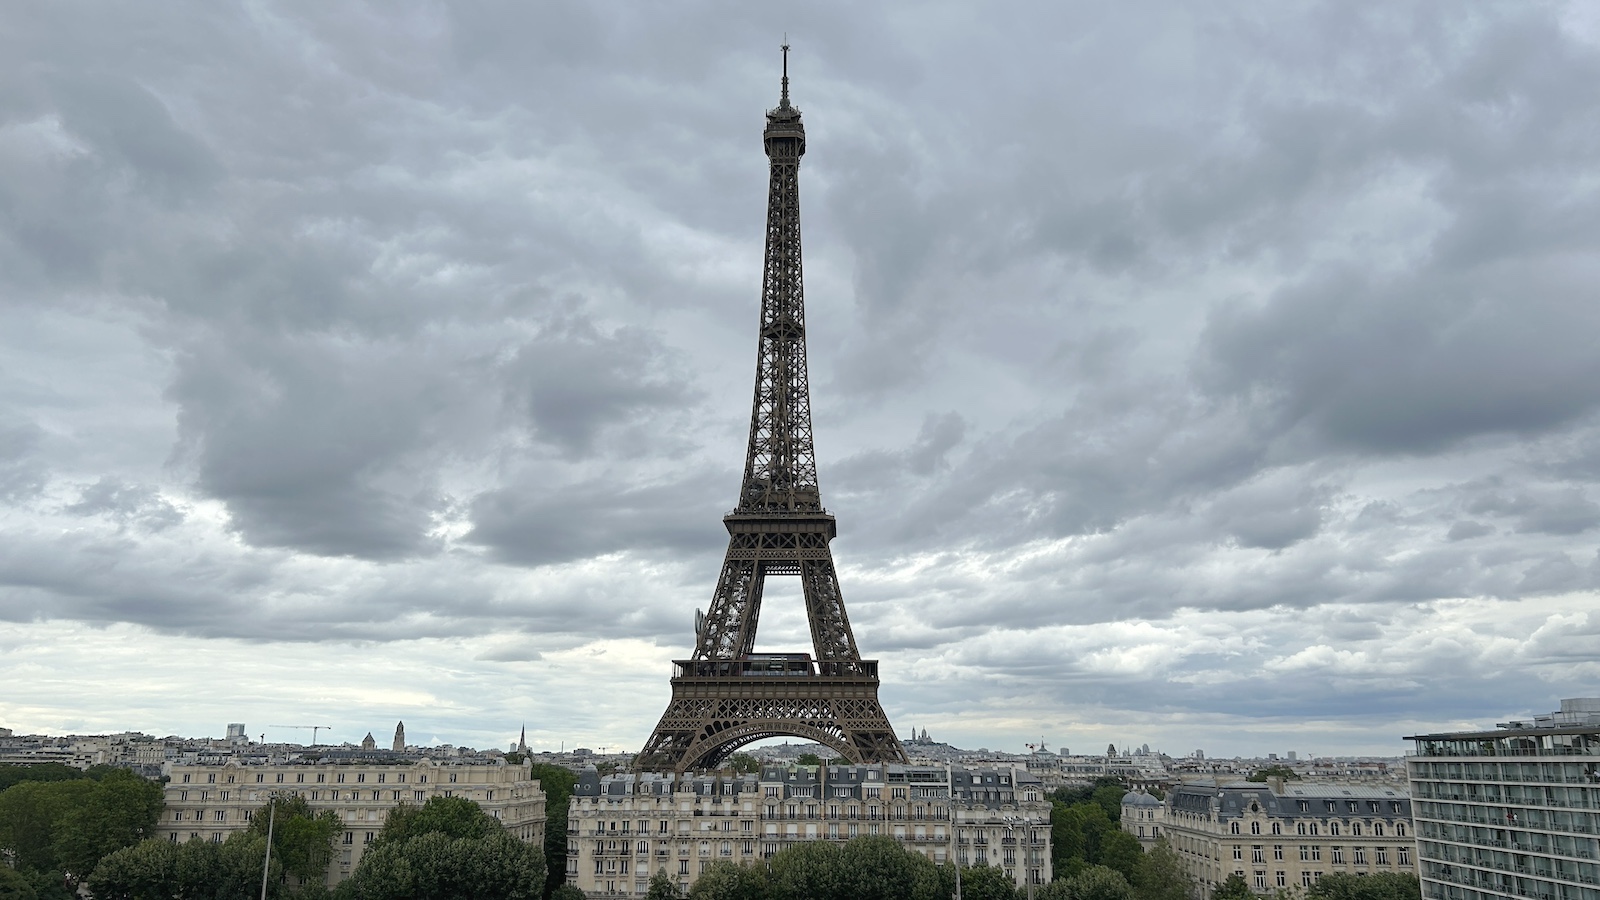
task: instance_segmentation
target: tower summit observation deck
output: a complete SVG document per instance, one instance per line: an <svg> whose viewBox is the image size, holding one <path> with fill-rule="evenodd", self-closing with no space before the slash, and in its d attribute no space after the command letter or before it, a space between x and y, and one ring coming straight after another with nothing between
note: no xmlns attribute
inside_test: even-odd
<svg viewBox="0 0 1600 900"><path fill-rule="evenodd" d="M790 103L786 43L779 106L767 112L763 141L769 164L769 188L755 386L747 455L736 507L723 518L730 542L708 612L696 617L696 646L691 659L675 661L671 701L636 763L643 769L687 770L714 766L739 747L763 738L787 735L815 740L856 763L904 762L907 758L878 700L877 661L862 659L851 631L829 545L837 532L835 518L822 506L813 441L806 351L798 169L807 144L800 110ZM814 653L754 653L764 583L769 575L800 578Z"/></svg>

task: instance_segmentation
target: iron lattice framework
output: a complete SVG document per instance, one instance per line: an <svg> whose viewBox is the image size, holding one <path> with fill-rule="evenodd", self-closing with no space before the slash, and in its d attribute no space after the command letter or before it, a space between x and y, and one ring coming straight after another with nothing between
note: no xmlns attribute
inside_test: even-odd
<svg viewBox="0 0 1600 900"><path fill-rule="evenodd" d="M768 736L791 735L817 740L853 762L903 762L907 758L878 700L877 663L861 658L850 627L830 549L837 525L821 504L813 441L806 353L798 173L806 139L799 109L789 103L786 44L780 105L768 113L763 137L770 173L761 310L754 396L747 454L737 507L723 519L731 540L708 613L697 619L697 642L692 659L676 661L672 700L637 761L640 767L681 770L712 767L738 747ZM763 586L768 575L800 577L815 655L753 653Z"/></svg>

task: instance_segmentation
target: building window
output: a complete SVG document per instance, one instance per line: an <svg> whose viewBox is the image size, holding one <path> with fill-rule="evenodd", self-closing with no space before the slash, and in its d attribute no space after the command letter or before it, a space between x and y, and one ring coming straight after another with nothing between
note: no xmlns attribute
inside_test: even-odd
<svg viewBox="0 0 1600 900"><path fill-rule="evenodd" d="M1328 833L1331 835L1336 836L1340 834L1339 822L1335 821L1331 821L1328 826Z"/></svg>
<svg viewBox="0 0 1600 900"><path fill-rule="evenodd" d="M1395 822L1395 835L1403 837L1406 833L1406 825L1402 822Z"/></svg>
<svg viewBox="0 0 1600 900"><path fill-rule="evenodd" d="M1374 823L1372 827L1372 833L1376 836L1384 836L1384 827L1382 823Z"/></svg>
<svg viewBox="0 0 1600 900"><path fill-rule="evenodd" d="M1376 850L1376 862L1380 865L1388 865L1389 863L1388 849L1385 847L1378 847Z"/></svg>
<svg viewBox="0 0 1600 900"><path fill-rule="evenodd" d="M1274 845L1273 854L1274 859L1280 861L1284 859L1284 851L1282 845Z"/></svg>
<svg viewBox="0 0 1600 900"><path fill-rule="evenodd" d="M1254 881L1256 890L1263 891L1267 888L1266 872L1257 869L1254 873Z"/></svg>
<svg viewBox="0 0 1600 900"><path fill-rule="evenodd" d="M1253 821L1251 824L1251 835L1257 835L1261 834L1261 825L1259 821Z"/></svg>
<svg viewBox="0 0 1600 900"><path fill-rule="evenodd" d="M1354 863L1358 865L1365 865L1367 862L1365 847L1355 847L1353 850Z"/></svg>
<svg viewBox="0 0 1600 900"><path fill-rule="evenodd" d="M1233 860L1242 860L1243 858L1241 845L1233 845Z"/></svg>
<svg viewBox="0 0 1600 900"><path fill-rule="evenodd" d="M1331 861L1335 864L1340 864L1344 863L1343 847L1336 846L1331 848Z"/></svg>
<svg viewBox="0 0 1600 900"><path fill-rule="evenodd" d="M689 875L689 862L686 858L679 861L679 867L678 874L683 875ZM597 866L598 868L599 861L597 861Z"/></svg>
<svg viewBox="0 0 1600 900"><path fill-rule="evenodd" d="M1304 844L1299 846L1300 860L1303 862L1310 861L1310 848Z"/></svg>
<svg viewBox="0 0 1600 900"><path fill-rule="evenodd" d="M256 782L261 784L264 780L264 774L257 773L256 778ZM281 781L281 774L278 779Z"/></svg>
<svg viewBox="0 0 1600 900"><path fill-rule="evenodd" d="M1309 801L1305 800L1298 800L1298 807L1299 811L1304 812L1309 812Z"/></svg>
<svg viewBox="0 0 1600 900"><path fill-rule="evenodd" d="M1230 823L1230 834L1236 835L1241 834L1240 823L1236 821Z"/></svg>
<svg viewBox="0 0 1600 900"><path fill-rule="evenodd" d="M352 845L354 836L353 832L347 832L344 833L342 843L347 846Z"/></svg>
<svg viewBox="0 0 1600 900"><path fill-rule="evenodd" d="M1276 872L1276 887L1283 888L1287 886L1287 879L1285 871L1280 870Z"/></svg>
<svg viewBox="0 0 1600 900"><path fill-rule="evenodd" d="M1252 862L1259 863L1264 862L1264 853L1262 845L1252 845Z"/></svg>
<svg viewBox="0 0 1600 900"><path fill-rule="evenodd" d="M338 773L336 777L336 783L345 783L345 773Z"/></svg>
<svg viewBox="0 0 1600 900"><path fill-rule="evenodd" d="M1410 866L1410 859L1409 848L1402 847L1397 849L1399 866Z"/></svg>
<svg viewBox="0 0 1600 900"><path fill-rule="evenodd" d="M1312 883L1311 872L1309 871L1302 871L1301 876L1301 884L1305 887L1310 887Z"/></svg>
<svg viewBox="0 0 1600 900"><path fill-rule="evenodd" d="M1314 845L1311 847L1312 861L1321 861L1321 845Z"/></svg>
<svg viewBox="0 0 1600 900"><path fill-rule="evenodd" d="M1281 823L1274 821L1271 825L1271 833L1274 835L1279 835L1282 833L1281 828Z"/></svg>

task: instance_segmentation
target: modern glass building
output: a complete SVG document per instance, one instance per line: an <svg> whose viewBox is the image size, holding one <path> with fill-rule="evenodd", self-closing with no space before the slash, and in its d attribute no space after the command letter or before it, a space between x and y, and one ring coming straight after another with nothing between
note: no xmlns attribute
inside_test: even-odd
<svg viewBox="0 0 1600 900"><path fill-rule="evenodd" d="M1561 711L1529 720L1501 723L1496 730L1410 736L1415 746L1407 761L1424 900L1487 900L1491 898L1535 898L1539 900L1600 900L1600 697L1562 700Z"/></svg>

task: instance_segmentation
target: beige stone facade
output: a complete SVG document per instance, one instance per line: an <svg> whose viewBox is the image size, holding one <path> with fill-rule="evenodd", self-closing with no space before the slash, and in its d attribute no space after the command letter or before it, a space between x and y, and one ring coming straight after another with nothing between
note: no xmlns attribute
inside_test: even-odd
<svg viewBox="0 0 1600 900"><path fill-rule="evenodd" d="M1254 891L1263 895L1285 887L1308 887L1327 873L1372 874L1382 872L1415 872L1415 837L1411 827L1411 802L1408 794L1397 788L1273 781L1269 783L1183 784L1168 792L1159 817L1142 819L1147 826L1160 828L1205 896L1231 874L1239 874ZM1124 802L1123 826L1126 831L1138 806Z"/></svg>
<svg viewBox="0 0 1600 900"><path fill-rule="evenodd" d="M716 860L757 863L798 842L825 840L842 843L863 835L887 835L937 864L1001 865L1020 887L1030 876L1037 885L1050 881L1049 804L1037 779L1022 768L974 769L893 765L765 768L760 775L625 775L600 777L591 770L581 774L569 809L567 881L594 897L639 897L646 892L651 875L663 870L684 890Z"/></svg>
<svg viewBox="0 0 1600 900"><path fill-rule="evenodd" d="M344 825L328 870L329 886L350 877L364 850L382 828L389 811L403 804L420 805L436 795L471 799L520 839L542 847L545 827L545 795L538 781L530 776L528 766L451 764L425 760L409 763L293 763L277 765L173 765L165 792L165 805L155 836L177 842L195 839L222 842L231 833L247 828L255 811L263 807L273 792L302 796L313 809L335 811Z"/></svg>

